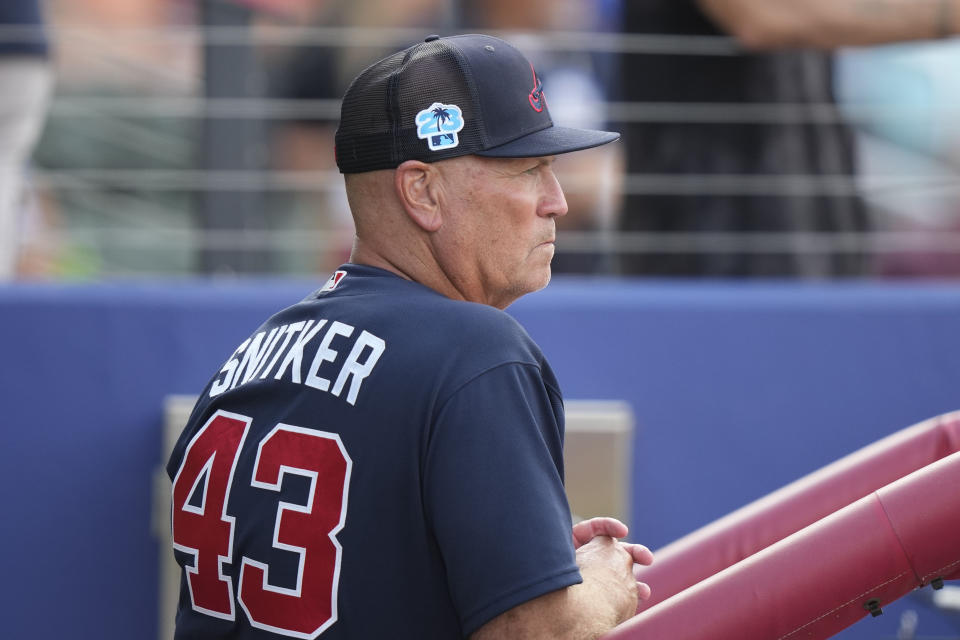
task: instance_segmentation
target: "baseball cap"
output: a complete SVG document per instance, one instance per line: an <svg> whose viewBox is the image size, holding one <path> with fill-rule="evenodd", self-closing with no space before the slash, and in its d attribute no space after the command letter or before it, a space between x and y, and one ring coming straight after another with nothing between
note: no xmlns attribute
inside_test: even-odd
<svg viewBox="0 0 960 640"><path fill-rule="evenodd" d="M340 123L335 138L336 161L341 173L356 173L392 168L409 159L429 162L471 154L490 157L532 157L556 155L594 147L619 139L619 133L553 126L542 84L532 64L513 46L499 38L481 34L466 34L448 37L428 36L424 41L378 61L360 73L347 90L342 103Z"/></svg>

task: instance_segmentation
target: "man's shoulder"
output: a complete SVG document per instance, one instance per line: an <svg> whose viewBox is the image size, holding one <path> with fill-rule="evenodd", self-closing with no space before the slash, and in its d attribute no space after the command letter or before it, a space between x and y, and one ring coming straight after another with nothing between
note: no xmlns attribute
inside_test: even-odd
<svg viewBox="0 0 960 640"><path fill-rule="evenodd" d="M453 300L444 298L436 308L438 314L430 316L434 319L434 326L459 344L465 352L471 347L490 352L500 350L521 350L526 353L535 350L539 358L539 349L522 325L511 315L505 311L483 304Z"/></svg>
<svg viewBox="0 0 960 640"><path fill-rule="evenodd" d="M522 327L516 319L507 312L491 306L479 303L459 301L445 298L441 308L448 322L454 325L462 327L461 331L474 331L502 333L508 334L517 331L525 333Z"/></svg>
<svg viewBox="0 0 960 640"><path fill-rule="evenodd" d="M323 287L306 298L301 304L341 299L344 304L336 303L337 308L349 307L352 313L373 315L398 327L408 325L430 332L436 336L484 334L489 340L498 337L510 339L527 334L512 316L501 310L484 304L451 299L416 282L410 281L380 269L363 265L345 265L339 269Z"/></svg>
<svg viewBox="0 0 960 640"><path fill-rule="evenodd" d="M450 382L505 363L521 363L543 368L545 359L540 349L520 323L507 312L487 305L451 299L420 285L378 270L348 266L340 276L334 275L325 286L276 314L257 329L254 336L262 334L262 342L268 342L272 331L277 335L299 327L304 357L308 357L315 344L322 343L327 331L350 332L350 338L335 337L324 347L349 351L347 341L366 333L382 342L385 350L380 369L391 372L406 371L426 363L435 374L447 376ZM317 334L308 344L309 331Z"/></svg>

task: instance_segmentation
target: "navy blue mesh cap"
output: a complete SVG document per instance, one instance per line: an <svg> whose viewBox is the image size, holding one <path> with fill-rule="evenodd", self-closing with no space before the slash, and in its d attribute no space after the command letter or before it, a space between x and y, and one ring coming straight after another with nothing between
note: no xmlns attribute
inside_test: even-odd
<svg viewBox="0 0 960 640"><path fill-rule="evenodd" d="M555 155L594 147L619 139L619 133L553 126L543 88L531 63L512 45L491 35L470 34L448 37L430 36L424 41L368 66L350 85L342 102L340 123L336 135L336 162L342 174L394 168L410 158L427 162L471 154L490 157L533 157Z"/></svg>

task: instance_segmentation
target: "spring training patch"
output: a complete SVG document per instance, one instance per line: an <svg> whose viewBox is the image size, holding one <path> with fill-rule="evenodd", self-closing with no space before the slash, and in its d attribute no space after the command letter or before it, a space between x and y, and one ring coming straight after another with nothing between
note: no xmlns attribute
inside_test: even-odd
<svg viewBox="0 0 960 640"><path fill-rule="evenodd" d="M429 107L419 112L416 117L417 133L418 137L427 140L430 151L438 151L455 148L459 143L457 132L463 129L464 123L461 109L457 106L435 102Z"/></svg>

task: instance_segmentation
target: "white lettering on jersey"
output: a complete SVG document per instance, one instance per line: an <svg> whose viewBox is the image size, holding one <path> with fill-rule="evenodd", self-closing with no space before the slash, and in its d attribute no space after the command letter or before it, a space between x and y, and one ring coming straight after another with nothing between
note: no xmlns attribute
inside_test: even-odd
<svg viewBox="0 0 960 640"><path fill-rule="evenodd" d="M361 383L372 371L385 349L385 341L378 337L364 330L355 343L352 350L340 371L332 391L335 396L339 397L348 378L352 378L347 400L348 404L355 405ZM370 347L371 351L362 364L359 359L366 347Z"/></svg>
<svg viewBox="0 0 960 640"><path fill-rule="evenodd" d="M301 321L259 332L242 343L223 366L211 385L209 396L213 397L256 379L265 380L279 361L280 365L273 376L274 380L300 384L341 397L342 392L349 385L346 401L355 406L362 382L370 375L386 348L384 340L364 330L355 338L346 359L341 356L355 332L355 327L338 321L332 321L317 346L304 378L301 374L306 349L311 342L328 323L327 319ZM343 344L341 349L335 349L334 340ZM336 378L331 390L330 381Z"/></svg>
<svg viewBox="0 0 960 640"><path fill-rule="evenodd" d="M338 335L346 337L350 337L354 331L354 327L335 321L325 335L318 348L315 356L306 377L305 384L323 391L329 390L330 381L317 375L320 367L324 361L332 362L337 358L338 353L330 348L330 344L334 337Z"/></svg>
<svg viewBox="0 0 960 640"><path fill-rule="evenodd" d="M267 363L267 362L282 334L286 331L287 325L283 325L276 329L272 330L270 333L273 339L268 340L268 344L265 351L260 359L259 363L249 378L245 379L245 383L250 378L257 376Z"/></svg>
<svg viewBox="0 0 960 640"><path fill-rule="evenodd" d="M256 371L261 364L261 360L265 359L267 350L273 338L277 332L277 328L275 326L267 337L266 344L263 344L266 332L258 332L253 338L249 346L246 350L234 377L232 388L239 384L248 382L254 376ZM242 382L240 376L243 375Z"/></svg>
<svg viewBox="0 0 960 640"><path fill-rule="evenodd" d="M303 329L306 323L303 320L280 328L284 336L283 343L274 355L268 366L264 369L260 375L260 379L265 379L286 349L293 335Z"/></svg>
<svg viewBox="0 0 960 640"><path fill-rule="evenodd" d="M222 393L230 388L232 383L234 374L239 362L238 355L244 352L251 340L249 337L235 351L219 372L225 374L221 380L214 380L209 393L211 398Z"/></svg>
<svg viewBox="0 0 960 640"><path fill-rule="evenodd" d="M302 332L288 352L274 378L280 380L286 371L287 367L293 364L292 371L292 381L296 383L301 383L300 372L303 350L308 342L314 337L327 321L325 319L320 321L310 330L313 320L308 321Z"/></svg>

